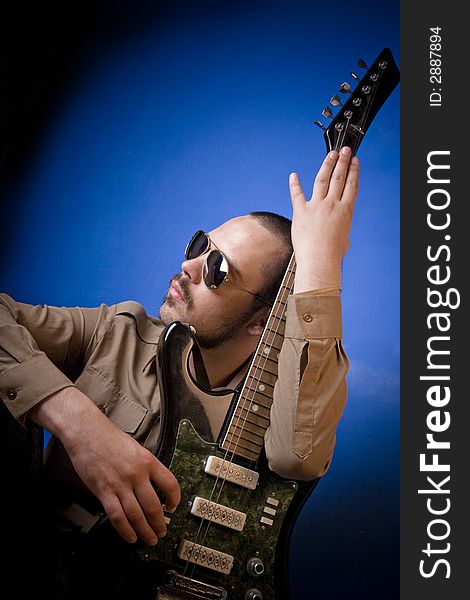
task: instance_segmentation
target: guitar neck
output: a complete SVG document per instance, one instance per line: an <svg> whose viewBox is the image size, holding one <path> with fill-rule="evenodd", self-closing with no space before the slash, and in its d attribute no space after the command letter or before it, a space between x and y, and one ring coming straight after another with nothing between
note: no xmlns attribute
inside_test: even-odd
<svg viewBox="0 0 470 600"><path fill-rule="evenodd" d="M270 411L273 399L274 388L278 375L278 363L279 355L284 338L287 304L288 297L293 291L296 265L294 255L292 255L263 332L251 362L242 388L238 396L227 427L220 446L226 450L253 461L259 457L264 441L264 435L270 424Z"/></svg>
<svg viewBox="0 0 470 600"><path fill-rule="evenodd" d="M296 263L292 255L273 307L249 368L244 385L235 403L222 437L221 447L225 450L253 461L259 457L264 441L264 435L270 424L270 409L272 405L274 388L277 379L279 355L284 337L287 303L288 296L293 292ZM389 48L384 48L369 68L361 58L357 65L367 71L361 80L355 73L350 74L359 82L353 91L346 81L340 86L339 91L347 96L347 100L343 103L338 95L334 95L322 112L323 117L332 120L327 127L318 120L313 122L323 130L327 153L332 150L339 150L344 146L350 146L354 155L357 151L371 123L382 106L399 82L399 70ZM335 116L331 107L339 109Z"/></svg>

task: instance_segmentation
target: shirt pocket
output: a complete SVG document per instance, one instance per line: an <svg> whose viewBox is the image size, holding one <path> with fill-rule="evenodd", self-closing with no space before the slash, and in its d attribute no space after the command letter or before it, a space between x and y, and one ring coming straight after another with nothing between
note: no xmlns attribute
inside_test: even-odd
<svg viewBox="0 0 470 600"><path fill-rule="evenodd" d="M148 412L148 409L126 395L122 391L110 377L95 367L89 366L85 370L75 382L75 385L93 401L104 414L123 431L130 434L135 434L142 423Z"/></svg>

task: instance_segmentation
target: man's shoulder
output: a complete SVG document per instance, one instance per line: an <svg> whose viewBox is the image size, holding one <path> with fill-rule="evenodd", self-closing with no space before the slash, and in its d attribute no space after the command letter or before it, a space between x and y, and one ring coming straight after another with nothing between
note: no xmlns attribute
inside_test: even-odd
<svg viewBox="0 0 470 600"><path fill-rule="evenodd" d="M150 343L157 343L164 326L161 320L148 314L144 306L139 302L132 300L120 302L115 305L116 317L124 317L131 318L134 322L138 332L143 341Z"/></svg>
<svg viewBox="0 0 470 600"><path fill-rule="evenodd" d="M124 314L128 314L134 316L142 315L148 316L146 311L143 305L135 300L130 300L120 302L115 305L116 315Z"/></svg>

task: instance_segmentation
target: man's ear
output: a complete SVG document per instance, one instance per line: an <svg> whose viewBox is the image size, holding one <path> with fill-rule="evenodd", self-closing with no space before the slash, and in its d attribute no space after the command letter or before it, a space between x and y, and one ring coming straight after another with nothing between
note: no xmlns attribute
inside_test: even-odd
<svg viewBox="0 0 470 600"><path fill-rule="evenodd" d="M260 337L263 332L264 328L266 324L268 314L268 310L263 307L257 311L247 325L247 332L251 335L255 336Z"/></svg>

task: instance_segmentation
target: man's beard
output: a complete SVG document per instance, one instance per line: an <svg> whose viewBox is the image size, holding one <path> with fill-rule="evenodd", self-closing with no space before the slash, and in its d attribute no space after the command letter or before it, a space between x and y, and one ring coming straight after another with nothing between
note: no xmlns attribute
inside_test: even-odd
<svg viewBox="0 0 470 600"><path fill-rule="evenodd" d="M235 315L231 318L226 318L222 323L214 324L213 331L205 331L191 323L196 329L195 337L200 347L204 349L210 349L219 346L234 336L240 328L244 326L249 321L253 314L252 307L249 307L245 312L238 316ZM193 300L189 291L189 284L182 274L180 273L173 276L170 280L169 288L174 280L177 282L181 290L187 309L190 310L193 306ZM164 296L162 305L159 310L162 321L166 324L169 322L162 313L162 308L166 307L173 307L177 305L177 301L168 293Z"/></svg>
<svg viewBox="0 0 470 600"><path fill-rule="evenodd" d="M239 316L224 320L224 322L220 323L215 327L213 332L205 331L197 331L195 335L199 345L203 349L209 349L218 347L231 338L249 321L253 314L253 312L250 307L249 309Z"/></svg>

